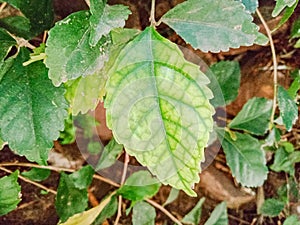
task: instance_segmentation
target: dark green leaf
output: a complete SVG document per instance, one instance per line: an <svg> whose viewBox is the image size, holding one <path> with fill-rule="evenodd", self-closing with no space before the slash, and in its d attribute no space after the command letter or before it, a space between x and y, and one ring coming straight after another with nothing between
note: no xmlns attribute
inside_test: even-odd
<svg viewBox="0 0 300 225"><path fill-rule="evenodd" d="M239 63L235 61L222 61L220 62L215 64L210 67L211 70L216 79L211 79L210 78L211 83L207 86L214 92L214 97L211 101L211 102L215 107L220 106L224 106L224 102L226 104L232 103L231 102L236 99L240 85L240 75L241 77ZM220 86L222 91L221 96L217 93L215 93L215 90L218 90L219 85ZM208 72L207 74L209 78L211 77L210 76Z"/></svg>
<svg viewBox="0 0 300 225"><path fill-rule="evenodd" d="M169 11L162 17L162 21L175 30L177 34L181 36L186 42L191 44L195 48L199 49L205 52L210 51L212 52L227 51L231 48L238 48L242 45L248 46L253 44L259 33L258 28L252 21L253 19L249 12L246 12L243 4L237 1L219 0L190 0L179 4Z"/></svg>
<svg viewBox="0 0 300 225"><path fill-rule="evenodd" d="M116 212L118 207L118 203L117 198L116 196L112 196L111 200L110 201L103 209L99 215L94 222L93 225L102 225L104 221L108 218L112 217Z"/></svg>
<svg viewBox="0 0 300 225"><path fill-rule="evenodd" d="M228 225L227 207L225 202L223 202L216 206L216 207L213 211L209 218L204 225Z"/></svg>
<svg viewBox="0 0 300 225"><path fill-rule="evenodd" d="M150 198L156 194L160 187L160 183L157 179L153 178L149 172L147 171L140 171L134 173L128 178L123 186L118 190L118 194L120 194L125 198L134 202L139 201L140 201L146 198Z"/></svg>
<svg viewBox="0 0 300 225"><path fill-rule="evenodd" d="M96 0L91 0L91 15L90 19L91 33L90 37L89 42L91 46L95 46L99 41L103 35L107 35L114 28L123 27L125 24L125 20L127 20L129 14L131 14L131 13L127 6L119 5L113 5L111 6L106 4L106 1L100 0L102 1Z"/></svg>
<svg viewBox="0 0 300 225"><path fill-rule="evenodd" d="M0 116L1 138L9 143L10 147L20 155L25 155L29 160L44 164L48 158L48 151L53 145L53 141L59 137L59 131L64 129L64 120L67 115L66 109L67 105L64 96L64 89L61 87L58 88L54 87L48 77L48 71L42 62L36 62L25 67L21 64L29 59L29 51L22 47L18 56L14 59L14 63L5 73L0 83Z"/></svg>
<svg viewBox="0 0 300 225"><path fill-rule="evenodd" d="M187 214L186 214L182 220L182 222L187 224L198 225L200 221L201 217L202 210L202 206L205 200L205 198L201 198L193 209Z"/></svg>
<svg viewBox="0 0 300 225"><path fill-rule="evenodd" d="M292 176L293 176L295 171L294 168L293 164L289 159L289 154L284 148L280 146L277 150L276 150L273 164L269 168L276 172L280 172L283 171L288 173Z"/></svg>
<svg viewBox="0 0 300 225"><path fill-rule="evenodd" d="M16 41L3 29L0 28L0 61L4 60L10 50L12 46L16 45Z"/></svg>
<svg viewBox="0 0 300 225"><path fill-rule="evenodd" d="M236 140L233 140L228 132L225 132L224 137L219 128L217 131L219 140L222 141L222 146L226 156L226 160L232 172L232 174L236 179L239 182L244 186L248 186L253 187L262 185L267 177L268 169L266 165L266 161L264 152L259 141L248 134L234 133Z"/></svg>
<svg viewBox="0 0 300 225"><path fill-rule="evenodd" d="M298 91L300 88L300 74L298 69L298 74L299 74L294 80L287 91L291 98L294 99L296 98Z"/></svg>
<svg viewBox="0 0 300 225"><path fill-rule="evenodd" d="M75 187L79 189L85 189L91 184L94 173L94 169L89 165L82 167L81 169L69 175L69 178L73 180L72 181Z"/></svg>
<svg viewBox="0 0 300 225"><path fill-rule="evenodd" d="M268 130L269 126L269 122L271 114L272 106L272 101L264 98L252 98L244 105L242 109L234 119L230 122L228 126L231 128L235 129L244 130L256 135L262 135Z"/></svg>
<svg viewBox="0 0 300 225"><path fill-rule="evenodd" d="M300 36L300 18L298 18L293 24L291 31L291 35L290 33L291 38L299 38Z"/></svg>
<svg viewBox="0 0 300 225"><path fill-rule="evenodd" d="M76 129L73 123L73 120L71 115L69 115L69 117L65 120L64 131L60 132L59 141L62 145L69 144L73 143L75 141L76 137Z"/></svg>
<svg viewBox="0 0 300 225"><path fill-rule="evenodd" d="M155 220L156 214L155 210L152 206L147 203L143 201L137 203L133 206L132 223L134 225L153 225L155 224Z"/></svg>
<svg viewBox="0 0 300 225"><path fill-rule="evenodd" d="M293 125L296 121L298 117L298 109L297 105L294 101L290 96L286 90L281 86L279 86L278 89L278 104L280 111L280 115L287 130L288 131L290 131L291 130Z"/></svg>
<svg viewBox="0 0 300 225"><path fill-rule="evenodd" d="M296 216L298 215L291 215L287 217L283 224L284 225L300 225L300 221L298 217Z"/></svg>
<svg viewBox="0 0 300 225"><path fill-rule="evenodd" d="M33 36L31 32L30 31L30 22L26 17L20 16L14 16L12 17L7 17L0 19L0 26L6 29L17 36L23 37L26 39L31 39Z"/></svg>
<svg viewBox="0 0 300 225"><path fill-rule="evenodd" d="M20 201L21 201L21 187L17 182L19 171L15 171L15 172L8 176L2 177L0 180L0 216L4 215L15 209Z"/></svg>
<svg viewBox="0 0 300 225"><path fill-rule="evenodd" d="M117 159L118 155L119 156L123 149L123 145L117 143L114 138L112 138L109 143L105 146L102 153L95 170L100 170L109 167L115 163Z"/></svg>
<svg viewBox="0 0 300 225"><path fill-rule="evenodd" d="M274 217L279 215L280 213L284 208L285 204L279 200L278 199L270 198L268 199L266 199L259 211L259 213L265 216Z"/></svg>
<svg viewBox="0 0 300 225"><path fill-rule="evenodd" d="M69 80L72 80L82 76L92 75L101 69L108 57L107 55L110 44L111 43L110 36L103 36L97 44L96 46L92 47L89 44L89 39L91 30L89 23L90 13L86 11L81 11L72 14L63 20L59 21L49 32L49 37L46 44L46 53L47 57L45 62L49 70L49 76L53 83L57 86Z"/></svg>
<svg viewBox="0 0 300 225"><path fill-rule="evenodd" d="M31 180L40 182L41 181L45 180L50 176L51 172L51 171L47 169L33 168L29 171L24 172L23 171L21 175Z"/></svg>

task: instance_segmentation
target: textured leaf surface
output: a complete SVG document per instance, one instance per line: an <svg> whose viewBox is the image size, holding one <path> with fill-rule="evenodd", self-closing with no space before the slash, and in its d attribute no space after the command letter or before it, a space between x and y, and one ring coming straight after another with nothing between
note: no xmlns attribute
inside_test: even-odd
<svg viewBox="0 0 300 225"><path fill-rule="evenodd" d="M216 206L216 207L211 214L209 218L204 225L228 225L227 207L225 202L222 202L222 203Z"/></svg>
<svg viewBox="0 0 300 225"><path fill-rule="evenodd" d="M46 179L50 176L51 171L47 169L33 168L31 170L23 172L22 173L21 175L25 177L34 181L38 181L38 182L42 181Z"/></svg>
<svg viewBox="0 0 300 225"><path fill-rule="evenodd" d="M205 198L201 198L193 209L187 214L186 214L182 220L182 222L187 224L198 225L200 221L201 217L202 210L202 206L205 200Z"/></svg>
<svg viewBox="0 0 300 225"><path fill-rule="evenodd" d="M215 107L220 106L224 106L224 104L228 104L235 100L238 94L238 92L240 85L240 78L241 76L239 63L235 61L221 61L209 67L211 70L216 79L211 79L210 78L211 82L208 86L214 93L214 97L211 101L211 102ZM216 93L215 90L218 90L219 85L223 93Z"/></svg>
<svg viewBox="0 0 300 225"><path fill-rule="evenodd" d="M257 8L259 4L258 0L237 0L240 1L244 4L246 8L249 12L254 13Z"/></svg>
<svg viewBox="0 0 300 225"><path fill-rule="evenodd" d="M269 167L274 171L279 172L283 171L288 173L292 176L294 175L295 171L293 163L290 159L289 156L290 154L281 146L276 150L273 164Z"/></svg>
<svg viewBox="0 0 300 225"><path fill-rule="evenodd" d="M238 114L230 123L228 126L231 128L243 130L247 131L253 134L260 135L262 135L268 130L269 126L269 122L271 114L272 106L272 101L264 98L252 98L244 105L242 109Z"/></svg>
<svg viewBox="0 0 300 225"><path fill-rule="evenodd" d="M213 109L207 100L213 96L206 86L209 79L199 70L197 66L184 60L183 56L178 47L162 37L150 26L133 40L126 45L119 55L111 72L110 78L107 85L107 95L105 101L108 125L112 130L116 141L123 144L129 154L135 156L141 164L148 167L153 174L157 175L160 181L173 186L178 189L182 189L190 195L196 195L191 189L192 184L199 181L200 163L203 159L203 149L207 144L209 133L212 129L213 123L212 119Z"/></svg>
<svg viewBox="0 0 300 225"><path fill-rule="evenodd" d="M280 111L280 115L287 130L289 131L291 130L293 125L296 121L298 117L298 109L297 105L294 101L290 96L286 90L281 86L279 86L278 89L278 104Z"/></svg>
<svg viewBox="0 0 300 225"><path fill-rule="evenodd" d="M0 180L0 216L4 215L13 210L17 207L18 204L21 200L21 187L18 183L17 181L19 172L15 170L15 172L8 176L2 177Z"/></svg>
<svg viewBox="0 0 300 225"><path fill-rule="evenodd" d="M125 198L132 201L137 202L135 201L140 201L146 198L150 198L156 194L160 187L160 184L158 180L152 177L150 173L147 171L140 171L133 174L127 179L125 183L118 191L118 193L122 195Z"/></svg>
<svg viewBox="0 0 300 225"><path fill-rule="evenodd" d="M277 199L271 198L270 199L266 199L259 211L261 211L259 212L265 216L274 217L279 215L280 213L284 208L285 204L281 201Z"/></svg>
<svg viewBox="0 0 300 225"><path fill-rule="evenodd" d="M132 224L135 225L153 225L155 224L155 220L156 214L155 210L152 206L147 203L143 201L136 203L133 208L132 220Z"/></svg>
<svg viewBox="0 0 300 225"><path fill-rule="evenodd" d="M225 132L223 141L222 142L222 146L226 156L227 163L231 170L233 175L239 183L240 182L243 186L253 187L262 185L265 179L267 178L268 170L264 153L258 140L247 134L234 133L236 140L233 140L228 132ZM222 141L223 135L219 129L218 134L220 140Z"/></svg>
<svg viewBox="0 0 300 225"><path fill-rule="evenodd" d="M272 13L272 16L275 17L279 15L286 7L292 7L296 2L296 0L276 0L276 5Z"/></svg>
<svg viewBox="0 0 300 225"><path fill-rule="evenodd" d="M26 67L22 66L22 62L29 60L29 51L24 48L22 48L14 63L5 73L0 83L0 116L1 138L9 143L11 148L21 155L25 155L29 160L44 164L48 157L48 151L53 145L53 141L59 137L59 130L63 130L64 126L64 120L67 115L66 109L67 105L64 96L64 89L54 87L48 77L48 71L42 62L35 62Z"/></svg>
<svg viewBox="0 0 300 225"><path fill-rule="evenodd" d="M175 30L177 34L181 36L186 42L191 44L195 48L199 49L205 52L210 51L212 52L227 51L231 48L237 48L242 45L249 46L253 44L258 34L258 27L252 22L253 18L249 13L245 11L243 4L237 1L219 0L190 0L179 4L169 11L162 17L162 21Z"/></svg>
<svg viewBox="0 0 300 225"><path fill-rule="evenodd" d="M288 216L284 222L283 225L300 225L300 221L298 217L296 216L298 215L290 215L292 216Z"/></svg>
<svg viewBox="0 0 300 225"><path fill-rule="evenodd" d="M0 61L4 60L4 59L10 50L12 46L16 45L16 41L3 29L0 28Z"/></svg>
<svg viewBox="0 0 300 225"><path fill-rule="evenodd" d="M91 75L98 71L103 67L104 63L107 59L107 54L111 41L109 36L103 36L97 44L93 48L89 44L89 40L91 29L89 23L90 13L87 11L81 11L72 14L63 20L59 21L49 32L49 37L46 44L47 45L46 52L47 57L45 62L47 67L49 68L49 76L53 83L57 86L69 80L76 79L77 77Z"/></svg>
<svg viewBox="0 0 300 225"><path fill-rule="evenodd" d="M107 35L113 28L123 27L125 25L125 21L131 13L127 6L121 5L113 5L111 6L106 4L106 0L91 0L91 8L90 6L91 11L90 24L92 29L89 42L91 46L95 46L101 38L103 35Z"/></svg>

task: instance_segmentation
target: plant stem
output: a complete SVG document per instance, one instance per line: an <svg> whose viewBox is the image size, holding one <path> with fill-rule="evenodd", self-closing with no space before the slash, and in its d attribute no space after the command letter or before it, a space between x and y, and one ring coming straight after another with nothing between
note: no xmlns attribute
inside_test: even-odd
<svg viewBox="0 0 300 225"><path fill-rule="evenodd" d="M266 31L268 38L270 42L270 46L272 55L273 65L273 81L274 85L273 104L272 111L270 119L270 123L269 130L271 130L273 126L275 114L277 106L277 98L278 80L278 69L276 53L274 44L270 28L269 27L263 17L259 10L257 8L256 12L264 27Z"/></svg>
<svg viewBox="0 0 300 225"><path fill-rule="evenodd" d="M0 8L0 12L2 12L6 6L8 4L5 2L1 4Z"/></svg>
<svg viewBox="0 0 300 225"><path fill-rule="evenodd" d="M155 0L151 0L151 8L150 17L149 21L151 22L151 26L155 27L157 24L155 20Z"/></svg>
<svg viewBox="0 0 300 225"><path fill-rule="evenodd" d="M57 194L57 192L43 185L38 183L26 178L21 175L18 175L18 178L26 182L34 185L42 189L55 195ZM12 173L14 172L12 171L7 169L1 166L0 165L0 170L4 171L11 174Z"/></svg>

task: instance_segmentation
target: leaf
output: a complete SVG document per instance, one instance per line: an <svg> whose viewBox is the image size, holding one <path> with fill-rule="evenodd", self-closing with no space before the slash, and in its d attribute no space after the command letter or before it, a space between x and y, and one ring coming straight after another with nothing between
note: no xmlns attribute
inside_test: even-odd
<svg viewBox="0 0 300 225"><path fill-rule="evenodd" d="M86 76L94 74L102 68L107 58L107 54L111 41L109 36L103 36L99 42L93 47L89 46L90 31L91 29L89 23L90 13L86 11L81 11L72 14L63 20L59 21L49 32L49 37L46 44L46 53L47 57L45 61L46 65L49 69L49 77L55 86L59 86L60 84L77 78L81 76Z"/></svg>
<svg viewBox="0 0 300 225"><path fill-rule="evenodd" d="M211 66L210 68L213 74L216 79L210 79L211 83L207 86L214 92L214 97L211 101L211 102L215 107L220 106L224 106L224 104L228 104L235 100L238 94L238 92L240 85L240 79L241 75L240 70L239 63L235 61L221 61ZM215 90L218 90L219 85L223 93L220 94L215 92ZM210 78L209 73L208 72L208 77Z"/></svg>
<svg viewBox="0 0 300 225"><path fill-rule="evenodd" d="M296 2L296 0L276 0L276 5L274 9L273 8L272 16L275 17L279 15L286 7L292 7Z"/></svg>
<svg viewBox="0 0 300 225"><path fill-rule="evenodd" d="M69 113L69 117L65 119L65 126L64 131L60 132L59 141L62 145L74 143L76 138L76 127L74 126L72 117Z"/></svg>
<svg viewBox="0 0 300 225"><path fill-rule="evenodd" d="M97 206L86 211L82 213L78 213L69 218L66 222L62 223L59 224L61 225L77 225L81 224L88 225L92 224L93 222L96 218L109 203L111 199L112 195L114 195L114 193L113 193L106 198Z"/></svg>
<svg viewBox="0 0 300 225"><path fill-rule="evenodd" d="M285 204L279 200L272 198L270 198L265 200L259 211L259 213L265 216L274 217L279 215L280 213L284 208Z"/></svg>
<svg viewBox="0 0 300 225"><path fill-rule="evenodd" d="M290 36L292 37L290 38L299 38L300 36L300 18L299 18L293 23L292 27Z"/></svg>
<svg viewBox="0 0 300 225"><path fill-rule="evenodd" d="M7 55L12 47L12 46L16 45L16 41L3 29L0 28L0 61L4 60Z"/></svg>
<svg viewBox="0 0 300 225"><path fill-rule="evenodd" d="M177 198L179 194L179 190L174 188L172 188L169 194L167 199L162 206L165 206L171 203Z"/></svg>
<svg viewBox="0 0 300 225"><path fill-rule="evenodd" d="M181 36L186 42L191 44L193 47L205 52L211 51L212 52L227 51L231 48L238 48L242 45L249 46L253 44L258 34L258 28L252 21L253 19L249 12L245 11L243 4L238 1L218 0L190 0L179 4L165 14L161 20L175 30L177 34Z"/></svg>
<svg viewBox="0 0 300 225"><path fill-rule="evenodd" d="M88 205L88 199L87 188L90 184L92 180L92 176L94 172L91 166L87 166L72 174L68 175L64 174L66 173L61 173L55 204L56 210L59 216L61 221L64 222L70 217L77 213L83 212Z"/></svg>
<svg viewBox="0 0 300 225"><path fill-rule="evenodd" d="M218 129L217 131L219 140L222 140L223 137L222 146L226 156L226 161L232 172L232 174L236 179L236 180L244 186L253 187L261 186L266 178L268 173L268 169L266 165L266 161L264 152L261 148L261 145L258 140L247 134L235 133L236 139L237 140L233 140L227 131L225 134L221 134L222 130Z"/></svg>
<svg viewBox="0 0 300 225"><path fill-rule="evenodd" d="M295 99L297 95L298 91L300 88L300 76L297 76L292 83L287 91L289 95L292 99ZM298 73L300 74L299 71Z"/></svg>
<svg viewBox="0 0 300 225"><path fill-rule="evenodd" d="M51 82L48 78L48 71L42 62L35 62L26 67L22 66L23 62L28 60L29 56L29 51L22 47L19 54L14 60L14 62L4 75L0 83L0 116L1 138L9 143L11 149L15 150L20 155L25 155L28 160L44 164L48 158L48 151L53 145L53 141L59 137L59 131L64 129L64 119L68 116L66 111L67 105L63 95L65 90L61 87L57 88L53 86Z"/></svg>
<svg viewBox="0 0 300 225"><path fill-rule="evenodd" d="M223 202L216 206L216 207L211 214L209 218L204 225L228 225L227 207L225 202Z"/></svg>
<svg viewBox="0 0 300 225"><path fill-rule="evenodd" d="M134 202L140 201L145 199L146 198L150 198L155 195L158 191L160 187L160 184L158 180L152 177L150 173L147 171L140 171L133 173L126 181L123 186L121 186L117 192L117 193L122 195L125 198Z"/></svg>
<svg viewBox="0 0 300 225"><path fill-rule="evenodd" d="M252 13L254 13L256 10L259 4L258 0L237 0L240 1L245 5L246 9L247 10Z"/></svg>
<svg viewBox="0 0 300 225"><path fill-rule="evenodd" d="M269 127L269 125L272 107L272 101L264 98L256 98L256 97L251 99L244 105L242 109L234 119L230 122L228 126L233 129L244 130L256 135L261 135L265 134Z"/></svg>
<svg viewBox="0 0 300 225"><path fill-rule="evenodd" d="M2 216L8 213L16 208L18 204L21 200L21 187L17 182L19 171L15 171L15 172L8 176L5 176L0 179L0 216Z"/></svg>
<svg viewBox="0 0 300 225"><path fill-rule="evenodd" d="M296 121L298 117L298 109L297 105L287 92L282 86L278 86L278 104L280 111L280 115L287 130L287 131L291 131L293 125Z"/></svg>
<svg viewBox="0 0 300 225"><path fill-rule="evenodd" d="M108 218L112 217L117 211L118 206L118 202L116 197L114 194L111 198L111 200L109 202L103 209L95 220L93 224L97 225L102 224Z"/></svg>
<svg viewBox="0 0 300 225"><path fill-rule="evenodd" d="M293 164L289 159L289 154L283 147L279 147L276 151L275 154L274 161L272 165L270 167L273 171L278 172L283 171L288 173L292 176L294 175L295 171L294 166L293 168Z"/></svg>
<svg viewBox="0 0 300 225"><path fill-rule="evenodd" d="M199 181L200 163L203 159L203 149L208 141L209 134L213 126L212 115L214 111L207 99L212 97L210 91L206 86L208 79L197 66L184 60L182 53L177 46L159 35L152 27L148 27L132 41L128 43L120 53L113 67L106 87L107 91L105 103L108 127L112 129L116 141L124 145L128 154L135 156L140 163L145 166L165 184L169 184L178 189L182 189L190 195L196 195L190 188L192 184Z"/></svg>
<svg viewBox="0 0 300 225"><path fill-rule="evenodd" d="M131 13L127 6L121 5L115 5L109 6L111 5L106 4L106 0L92 0L90 9L91 9L90 25L92 29L91 30L91 34L90 36L89 43L91 46L95 46L99 41L103 35L107 35L114 28L122 27L125 26L125 20L127 20L129 15Z"/></svg>
<svg viewBox="0 0 300 225"><path fill-rule="evenodd" d="M155 220L156 214L155 210L152 206L147 203L143 201L137 203L133 206L132 223L134 225L153 225L155 224Z"/></svg>
<svg viewBox="0 0 300 225"><path fill-rule="evenodd" d="M198 225L200 221L201 217L202 210L202 206L205 200L205 198L201 198L193 209L187 214L186 214L182 220L182 222L187 224Z"/></svg>
<svg viewBox="0 0 300 225"><path fill-rule="evenodd" d="M300 222L297 216L295 215L291 215L287 217L284 222L283 225L300 225Z"/></svg>
<svg viewBox="0 0 300 225"><path fill-rule="evenodd" d="M16 36L23 37L26 39L31 39L33 35L32 34L30 31L30 22L28 19L28 18L21 16L15 16L11 17L5 17L0 19L0 26L4 28L10 32L16 35Z"/></svg>
<svg viewBox="0 0 300 225"><path fill-rule="evenodd" d="M51 172L51 171L47 169L33 168L31 170L27 171L21 173L21 175L31 180L39 182L45 180L50 176Z"/></svg>
<svg viewBox="0 0 300 225"><path fill-rule="evenodd" d="M123 145L117 143L114 138L112 138L109 143L105 146L100 158L98 162L95 170L100 170L109 167L115 163L117 159L118 155L119 156L123 149Z"/></svg>

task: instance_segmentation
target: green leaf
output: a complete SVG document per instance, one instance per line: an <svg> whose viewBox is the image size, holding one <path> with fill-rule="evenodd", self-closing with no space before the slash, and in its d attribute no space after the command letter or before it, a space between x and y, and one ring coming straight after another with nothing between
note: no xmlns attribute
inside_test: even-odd
<svg viewBox="0 0 300 225"><path fill-rule="evenodd" d="M16 35L16 36L23 37L26 39L31 39L33 35L32 34L30 31L30 22L28 18L21 16L14 16L12 17L5 17L0 19L0 26L4 28L10 32Z"/></svg>
<svg viewBox="0 0 300 225"><path fill-rule="evenodd" d="M49 32L49 37L46 44L46 53L47 57L45 61L46 65L49 69L49 76L54 85L58 86L66 81L75 79L82 76L92 75L101 69L107 59L107 54L111 41L110 36L103 36L94 48L89 45L89 41L91 29L89 23L90 13L87 11L81 11L72 14L63 20L59 21Z"/></svg>
<svg viewBox="0 0 300 225"><path fill-rule="evenodd" d="M239 63L235 61L221 61L211 66L210 68L217 80L211 79L210 78L211 82L208 86L214 93L214 97L211 101L211 102L215 107L218 106L223 106L224 102L227 105L236 99L240 85L240 79L241 75L240 70ZM214 91L218 89L218 86L220 86L222 91L222 96L217 95Z"/></svg>
<svg viewBox="0 0 300 225"><path fill-rule="evenodd" d="M300 39L295 43L294 48L300 48Z"/></svg>
<svg viewBox="0 0 300 225"><path fill-rule="evenodd" d="M294 101L290 96L286 90L281 86L279 86L278 89L278 104L280 111L280 115L287 130L287 131L291 131L293 125L296 121L298 117L298 109L297 105Z"/></svg>
<svg viewBox="0 0 300 225"><path fill-rule="evenodd" d="M283 225L300 225L300 221L297 216L298 215L291 215L287 217L284 222Z"/></svg>
<svg viewBox="0 0 300 225"><path fill-rule="evenodd" d="M70 116L66 119L65 120L64 131L60 132L59 141L62 145L74 143L76 138L76 128L73 123L73 120L71 115L68 115Z"/></svg>
<svg viewBox="0 0 300 225"><path fill-rule="evenodd" d="M169 11L162 17L162 21L175 30L177 34L181 36L186 42L191 44L195 48L199 49L205 52L210 51L212 52L227 51L231 48L238 48L242 45L249 46L253 44L258 34L258 28L252 21L253 19L249 12L246 12L243 4L237 1L219 0L190 0L179 4Z"/></svg>
<svg viewBox="0 0 300 225"><path fill-rule="evenodd" d="M296 0L276 0L276 5L272 13L272 16L275 17L279 15L286 7L292 7L296 2Z"/></svg>
<svg viewBox="0 0 300 225"><path fill-rule="evenodd" d="M137 203L133 206L132 223L134 225L153 225L155 224L155 220L156 214L155 210L152 206L147 203L143 201Z"/></svg>
<svg viewBox="0 0 300 225"><path fill-rule="evenodd" d="M294 4L290 7L286 7L286 9L281 19L278 24L272 32L273 32L283 25L283 24L287 22L289 18L293 15L294 11L296 8L298 4L299 0L296 0ZM281 1L283 0L279 0ZM289 1L291 0L287 0Z"/></svg>
<svg viewBox="0 0 300 225"><path fill-rule="evenodd" d="M155 195L158 191L160 187L160 184L158 180L152 177L150 173L147 171L140 171L134 173L128 178L123 186L121 186L117 193L122 195L125 198L134 202L140 201L146 198L150 198Z"/></svg>
<svg viewBox="0 0 300 225"><path fill-rule="evenodd" d="M107 85L107 92L105 103L108 127L112 129L116 141L124 145L126 150L130 155L135 156L140 163L145 166L165 184L169 184L178 189L182 189L191 196L196 194L189 188L199 180L200 163L203 159L203 149L206 145L213 126L212 116L214 110L209 103L208 99L212 97L211 91L206 86L208 79L199 69L196 65L185 61L182 53L177 46L158 34L153 27L148 27L132 41L128 43L120 53L112 69Z"/></svg>
<svg viewBox="0 0 300 225"><path fill-rule="evenodd" d="M179 194L179 190L174 188L172 188L169 194L167 199L162 206L165 206L169 204L175 200L178 196Z"/></svg>
<svg viewBox="0 0 300 225"><path fill-rule="evenodd" d="M88 205L88 198L87 187L90 185L94 171L90 166L86 166L80 170L69 175L64 174L66 173L61 173L61 175L58 187L55 205L56 209L61 221L64 222L71 216L77 213L83 212Z"/></svg>
<svg viewBox="0 0 300 225"><path fill-rule="evenodd" d="M222 146L226 156L226 161L232 172L232 174L236 179L239 182L244 186L252 187L261 186L266 178L268 173L268 169L266 165L266 161L264 152L261 148L261 145L259 141L248 134L234 133L236 137L236 140L233 140L228 132L226 132L223 134L221 129L217 130L219 140L222 141Z"/></svg>
<svg viewBox="0 0 300 225"><path fill-rule="evenodd" d="M29 56L29 51L22 47L19 54L14 60L14 62L4 75L0 83L0 116L1 138L9 143L11 149L15 150L20 155L25 155L28 160L44 164L48 158L48 151L53 145L53 141L59 137L59 131L64 129L64 120L67 115L66 109L67 105L63 95L65 90L61 87L57 88L53 86L51 82L48 78L48 71L42 62L35 62L26 67L22 66L23 62L28 60Z"/></svg>
<svg viewBox="0 0 300 225"><path fill-rule="evenodd" d="M125 20L127 20L129 15L131 13L127 6L121 5L113 5L111 6L106 4L106 0L91 0L91 8L90 6L91 11L90 24L91 28L92 28L90 37L89 42L91 46L95 46L99 41L103 35L107 35L114 28L123 27L125 24Z"/></svg>
<svg viewBox="0 0 300 225"><path fill-rule="evenodd" d="M24 172L23 171L21 175L31 180L39 182L45 180L50 176L51 172L51 171L47 169L33 168L29 171Z"/></svg>
<svg viewBox="0 0 300 225"><path fill-rule="evenodd" d="M21 201L21 187L17 182L19 171L15 171L15 172L8 176L2 177L0 180L0 216L4 215L15 209L20 201Z"/></svg>
<svg viewBox="0 0 300 225"><path fill-rule="evenodd" d="M246 9L247 10L252 13L254 13L257 8L259 4L258 0L237 0L243 3L245 5Z"/></svg>
<svg viewBox="0 0 300 225"><path fill-rule="evenodd" d="M3 29L0 28L0 61L4 60L8 53L12 47L12 46L16 45L16 41Z"/></svg>
<svg viewBox="0 0 300 225"><path fill-rule="evenodd" d="M269 122L271 114L272 106L272 101L264 98L256 98L256 97L251 99L244 105L242 109L234 119L230 122L228 126L233 129L235 129L244 130L256 135L261 135L265 134L269 127Z"/></svg>
<svg viewBox="0 0 300 225"><path fill-rule="evenodd" d="M292 37L290 38L299 38L300 36L300 18L299 18L293 23L292 27L290 36Z"/></svg>
<svg viewBox="0 0 300 225"><path fill-rule="evenodd" d="M294 175L295 171L293 164L289 159L289 153L281 146L276 150L273 164L269 168L276 172L280 172L283 171L288 173L292 176Z"/></svg>
<svg viewBox="0 0 300 225"><path fill-rule="evenodd" d="M280 213L284 208L285 204L281 201L277 199L271 198L267 199L266 199L259 211L259 213L265 216L274 217L279 215Z"/></svg>
<svg viewBox="0 0 300 225"><path fill-rule="evenodd" d="M98 162L95 170L100 170L109 167L115 163L116 161L118 156L119 156L123 149L123 145L117 143L113 137L110 141L104 148L100 158Z"/></svg>
<svg viewBox="0 0 300 225"><path fill-rule="evenodd" d="M213 211L209 218L204 225L228 225L227 207L225 202L223 202L216 206L216 207Z"/></svg>
<svg viewBox="0 0 300 225"><path fill-rule="evenodd" d="M108 218L112 217L116 213L118 208L118 203L116 195L112 196L110 201L109 202L103 209L95 220L93 224L96 225L104 224L102 223Z"/></svg>
<svg viewBox="0 0 300 225"><path fill-rule="evenodd" d="M298 72L299 74L294 80L287 91L291 98L294 99L296 98L298 91L300 88L300 73Z"/></svg>
<svg viewBox="0 0 300 225"><path fill-rule="evenodd" d="M193 209L187 214L186 214L182 220L182 222L187 224L198 225L200 221L201 217L202 210L202 206L205 200L205 198L201 198Z"/></svg>

